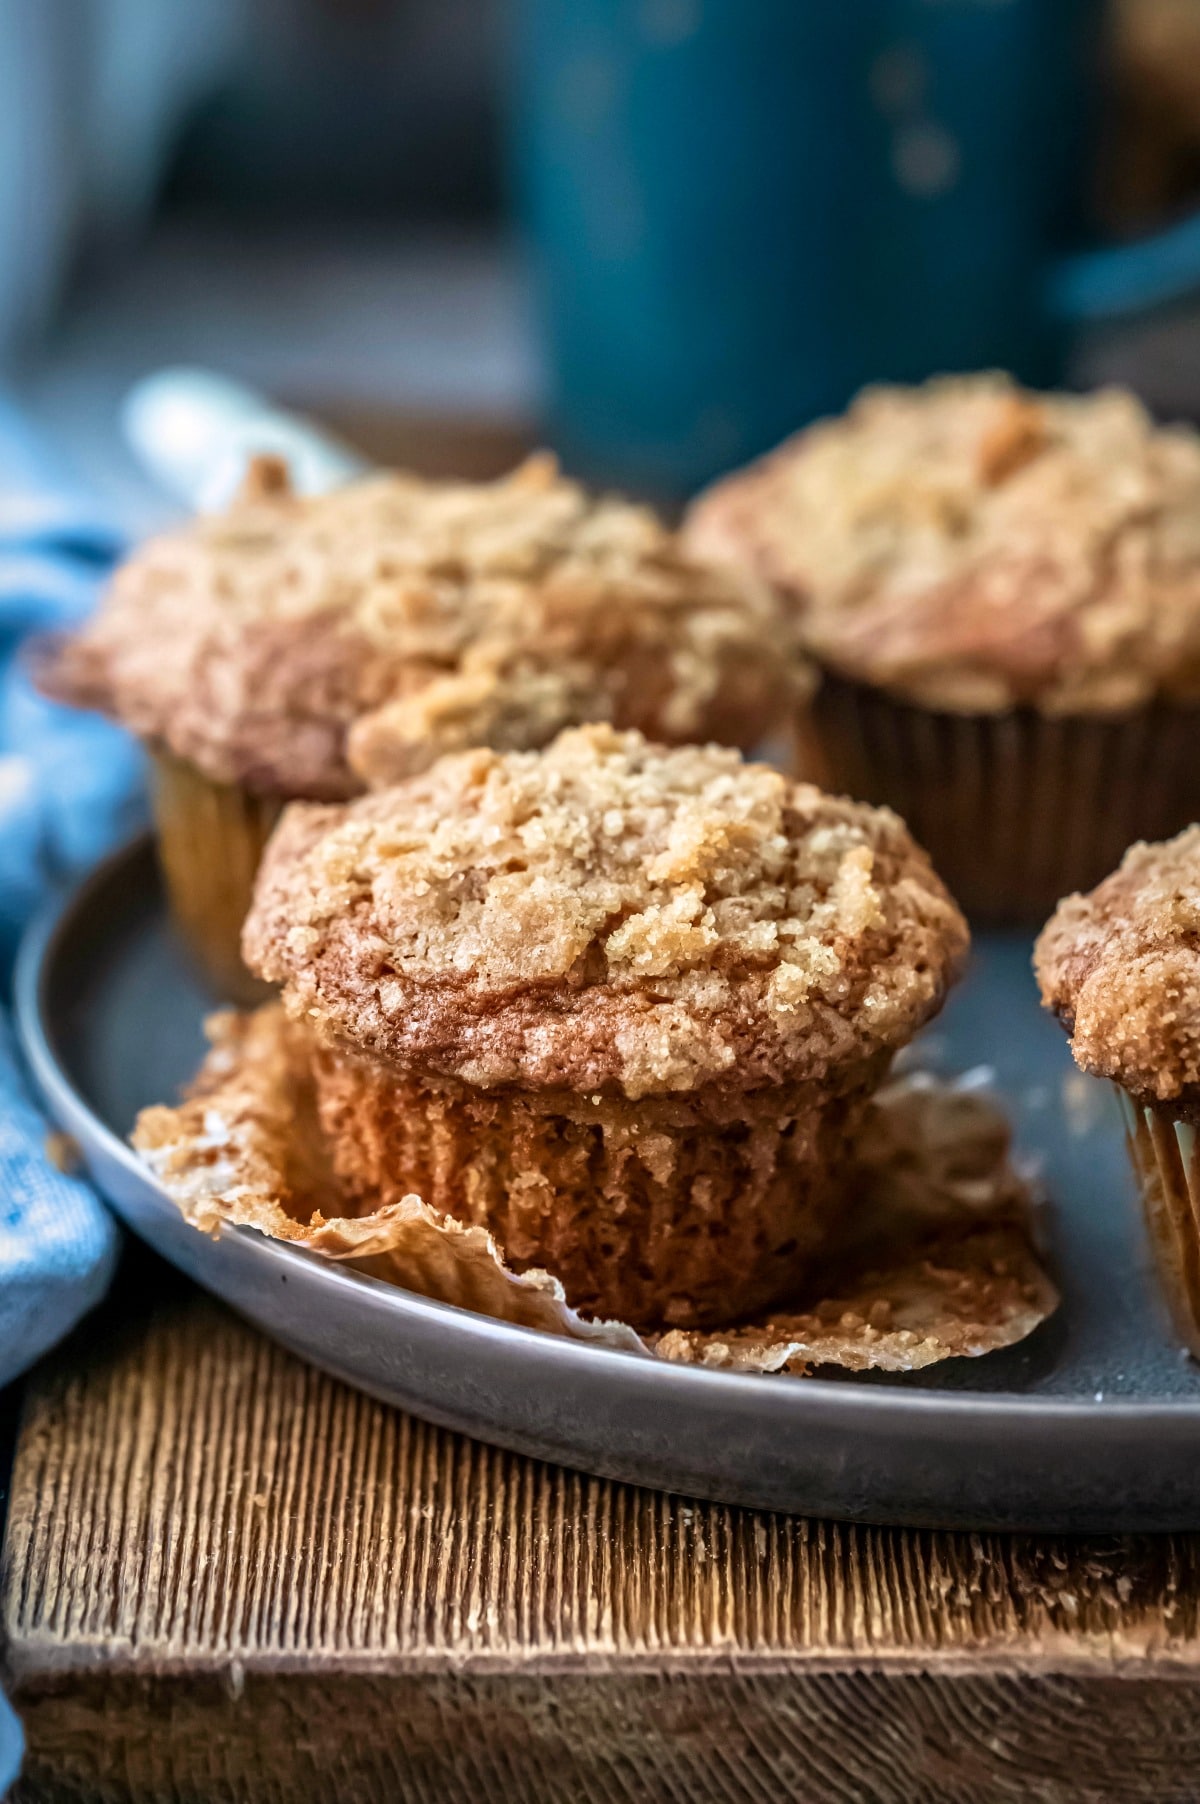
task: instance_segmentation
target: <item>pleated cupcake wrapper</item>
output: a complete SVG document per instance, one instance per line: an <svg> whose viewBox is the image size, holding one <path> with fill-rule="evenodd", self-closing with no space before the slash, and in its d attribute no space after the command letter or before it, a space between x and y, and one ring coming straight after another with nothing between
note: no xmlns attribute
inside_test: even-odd
<svg viewBox="0 0 1200 1804"><path fill-rule="evenodd" d="M246 1015L223 1015L209 1024L213 1047L190 1098L178 1107L144 1110L133 1143L172 1200L195 1227L210 1234L248 1227L438 1301L570 1338L687 1363L762 1372L833 1367L911 1371L953 1356L976 1356L1019 1341L1052 1312L1059 1300L1034 1245L1030 1192L1009 1161L1007 1131L994 1109L977 1095L917 1078L899 1080L878 1096L855 1157L847 1214L855 1237L831 1254L827 1294L753 1322L648 1336L621 1322L588 1321L571 1308L558 1277L545 1270L514 1271L493 1235L411 1197L364 1215L346 1216L315 1114L308 1045L277 1005Z"/></svg>
<svg viewBox="0 0 1200 1804"><path fill-rule="evenodd" d="M240 940L261 855L284 804L278 797L257 795L240 787L215 783L191 765L166 753L152 755L152 795L160 858L172 916L188 950L214 992L223 999L249 1006L270 994L268 988L253 977L241 959Z"/></svg>
<svg viewBox="0 0 1200 1804"><path fill-rule="evenodd" d="M706 1326L772 1308L824 1254L831 1228L845 1212L840 1183L854 1124L886 1073L885 1060L857 1062L839 1094L831 1084L800 1086L690 1109L686 1097L638 1101L431 1081L340 1050L324 1047L312 1059L317 1114L344 1192L364 1208L380 1207L416 1190L434 1211L456 1215L468 1197L471 1221L487 1227L515 1262L551 1268L574 1303L594 1316L683 1327Z"/></svg>
<svg viewBox="0 0 1200 1804"><path fill-rule="evenodd" d="M1177 1334L1192 1354L1200 1359L1200 1164L1195 1127L1173 1116L1169 1107L1142 1104L1118 1087L1132 1159L1139 1179L1146 1222L1160 1280Z"/></svg>
<svg viewBox="0 0 1200 1804"><path fill-rule="evenodd" d="M1133 840L1170 838L1200 814L1200 711L1158 705L1121 718L1048 718L1028 709L997 715L957 715L901 702L870 686L827 675L798 731L800 772L832 790L896 809L969 917L997 924L1039 925L1062 896L1092 887L1115 867Z"/></svg>

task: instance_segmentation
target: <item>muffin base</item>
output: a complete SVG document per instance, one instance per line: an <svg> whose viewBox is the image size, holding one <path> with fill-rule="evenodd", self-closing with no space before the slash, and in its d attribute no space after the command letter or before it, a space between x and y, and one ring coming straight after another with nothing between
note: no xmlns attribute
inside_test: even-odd
<svg viewBox="0 0 1200 1804"><path fill-rule="evenodd" d="M254 881L263 850L284 805L283 799L213 782L189 763L166 753L151 753L151 794L158 846L172 917L187 947L211 988L221 998L249 1006L270 994L269 987L252 976L241 959L241 930L252 900Z"/></svg>
<svg viewBox="0 0 1200 1804"><path fill-rule="evenodd" d="M1161 1283L1177 1334L1193 1356L1200 1359L1200 1152L1195 1125L1179 1118L1169 1105L1145 1103L1118 1087L1131 1156L1140 1186L1146 1222Z"/></svg>
<svg viewBox="0 0 1200 1804"><path fill-rule="evenodd" d="M849 1153L849 1137L887 1066L884 1058L860 1068L839 1092L817 1085L741 1095L712 1090L677 1099L627 1100L430 1082L325 1046L313 1054L318 1117L342 1190L364 1207L381 1208L415 1191L429 1207L493 1233L516 1272L544 1267L562 1282L569 1305L589 1315L649 1327L698 1327L735 1321L794 1292L815 1269L846 1202L839 1184Z"/></svg>
<svg viewBox="0 0 1200 1804"><path fill-rule="evenodd" d="M1200 766L1194 753L1200 710L1159 705L1117 718L1047 717L1025 708L998 715L959 715L902 702L866 684L827 674L797 733L800 774L837 793L891 807L900 814L969 918L994 925L1039 925L1064 895L1091 888L1117 866L1131 842L1170 838L1200 814Z"/></svg>
<svg viewBox="0 0 1200 1804"><path fill-rule="evenodd" d="M625 1323L587 1319L568 1306L558 1277L541 1269L516 1274L504 1248L484 1229L435 1212L417 1195L362 1213L332 1175L315 1109L310 1038L273 1002L251 1013L221 1012L206 1024L212 1048L180 1105L142 1110L133 1143L185 1220L210 1237L238 1225L415 1295L588 1345L614 1347L667 1360L731 1371L804 1374L821 1367L912 1372L951 1357L975 1357L1021 1340L1056 1308L1059 1297L1036 1252L1030 1187L1010 1162L1008 1129L992 1104L976 1092L916 1075L887 1084L867 1104L844 1177L850 1238L820 1283L756 1320L641 1335Z"/></svg>

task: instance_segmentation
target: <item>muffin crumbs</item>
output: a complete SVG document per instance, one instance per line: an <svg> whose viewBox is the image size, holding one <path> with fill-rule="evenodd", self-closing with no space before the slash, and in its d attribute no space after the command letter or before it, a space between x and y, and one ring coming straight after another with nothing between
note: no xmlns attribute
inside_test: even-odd
<svg viewBox="0 0 1200 1804"><path fill-rule="evenodd" d="M428 772L344 807L292 806L267 850L243 944L249 964L283 989L289 1009L351 1045L474 1083L617 1087L632 1096L692 1089L716 1079L735 1088L828 1076L903 1043L938 1007L964 956L968 937L960 914L901 822L889 812L837 799L714 746L668 750L599 724L565 732L543 753L478 751L443 759Z"/></svg>

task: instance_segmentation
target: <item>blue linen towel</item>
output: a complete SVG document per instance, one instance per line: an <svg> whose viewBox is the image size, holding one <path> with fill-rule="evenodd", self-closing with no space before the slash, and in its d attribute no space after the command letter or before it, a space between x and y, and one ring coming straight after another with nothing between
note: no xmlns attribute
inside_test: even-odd
<svg viewBox="0 0 1200 1804"><path fill-rule="evenodd" d="M85 1181L59 1171L47 1156L47 1125L29 1088L6 1014L12 959L22 930L40 903L138 825L142 811L138 753L127 737L104 721L53 705L35 694L21 666L20 647L31 632L71 626L92 609L100 582L121 550L120 535L54 465L11 404L0 396L0 1387L65 1334L101 1298L111 1278L117 1255L117 1228ZM0 1798L15 1777L21 1753L21 1729L0 1696Z"/></svg>

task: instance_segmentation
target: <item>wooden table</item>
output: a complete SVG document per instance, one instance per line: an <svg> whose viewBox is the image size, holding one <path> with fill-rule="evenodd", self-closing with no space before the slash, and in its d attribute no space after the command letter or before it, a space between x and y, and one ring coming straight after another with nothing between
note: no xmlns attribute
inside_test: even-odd
<svg viewBox="0 0 1200 1804"><path fill-rule="evenodd" d="M7 1682L26 1721L30 1753L17 1800L215 1800L600 1801L844 1804L990 1804L990 1800L1168 1804L1200 1796L1200 1536L1068 1541L870 1529L758 1515L646 1493L538 1465L429 1427L351 1392L285 1353L136 1249L111 1304L28 1383L16 1443L1 1584Z"/></svg>

